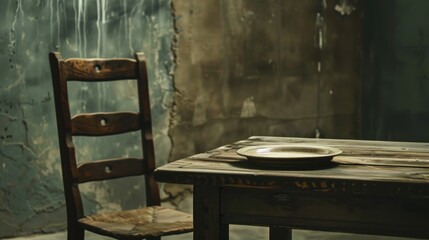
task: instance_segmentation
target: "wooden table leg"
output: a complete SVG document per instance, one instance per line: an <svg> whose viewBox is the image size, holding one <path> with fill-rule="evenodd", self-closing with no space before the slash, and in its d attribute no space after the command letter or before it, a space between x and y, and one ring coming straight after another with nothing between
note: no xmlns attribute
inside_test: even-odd
<svg viewBox="0 0 429 240"><path fill-rule="evenodd" d="M269 239L272 240L292 240L292 229L288 227L278 226L270 226L269 229Z"/></svg>
<svg viewBox="0 0 429 240"><path fill-rule="evenodd" d="M194 240L225 240L229 239L229 226L226 224L221 224L220 213L220 189L216 187L204 186L200 186L196 185L194 188L193 198L194 232Z"/></svg>

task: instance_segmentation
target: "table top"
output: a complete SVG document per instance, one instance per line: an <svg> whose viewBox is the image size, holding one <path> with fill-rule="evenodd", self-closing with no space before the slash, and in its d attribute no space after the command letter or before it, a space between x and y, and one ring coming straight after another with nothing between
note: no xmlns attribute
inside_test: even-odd
<svg viewBox="0 0 429 240"><path fill-rule="evenodd" d="M362 194L406 196L429 196L429 143L351 140L257 136L223 146L213 150L176 161L160 167L155 171L155 178L161 182L198 185L227 186L278 189L285 189L289 191L304 191L349 194ZM343 152L331 160L333 164L326 167L311 169L281 169L261 167L248 162L245 157L236 154L237 149L248 146L273 145L278 144L309 144L339 148Z"/></svg>

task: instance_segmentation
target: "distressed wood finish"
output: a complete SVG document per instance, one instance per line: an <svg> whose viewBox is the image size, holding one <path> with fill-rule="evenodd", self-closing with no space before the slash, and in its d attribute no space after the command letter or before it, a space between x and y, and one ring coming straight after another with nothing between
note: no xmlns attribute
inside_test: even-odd
<svg viewBox="0 0 429 240"><path fill-rule="evenodd" d="M84 240L84 230L90 231L119 239L142 239L159 240L161 236L191 232L193 228L192 215L174 210L160 207L160 198L158 186L153 175L156 165L155 160L150 109L147 72L145 59L143 53L137 53L134 59L62 59L59 53L50 53L49 55L54 92L63 180L67 210L68 240ZM137 81L139 112L131 112L87 113L71 117L70 113L67 86L68 81L85 81L90 82L109 81L132 80ZM79 189L79 183L105 180L144 174L145 183L146 207L139 209L103 214L85 216ZM73 136L89 136L96 137L122 133L140 130L143 154L142 158L128 158L104 159L87 162L77 165Z"/></svg>
<svg viewBox="0 0 429 240"><path fill-rule="evenodd" d="M196 185L194 188L194 221L198 223L199 227L204 229L204 231L198 231L194 233L194 239L216 240L221 239L229 239L229 229L228 224L222 224L220 216L220 204L221 198L219 189L215 187L212 187Z"/></svg>
<svg viewBox="0 0 429 240"><path fill-rule="evenodd" d="M156 170L155 174L158 181L185 184L191 184L198 189L209 188L211 192L219 192L220 202L208 201L204 211L212 211L219 212L220 223L214 222L209 223L217 226L206 226L196 222L194 232L203 235L210 229L222 229L218 226L229 224L240 224L270 226L270 239L275 239L291 237L288 233L288 228L306 229L421 238L429 238L429 223L426 218L429 214L429 143L423 143L326 139L271 137L252 137L247 139L165 165ZM312 169L276 169L252 165L243 157L236 154L236 150L242 147L275 144L312 144L339 148L344 152L332 160L332 164ZM195 191L194 199L201 199L210 195L201 191ZM194 207L194 216L201 215L201 208Z"/></svg>
<svg viewBox="0 0 429 240"><path fill-rule="evenodd" d="M186 233L188 228L192 228L192 216L175 210L157 206L124 211L118 213L95 214L79 220L79 222L95 232L100 234L107 235L123 240L124 230L126 228L129 235L129 239L142 239L142 237L156 238L163 235L170 235L176 233ZM167 228L169 232L165 232Z"/></svg>
<svg viewBox="0 0 429 240"><path fill-rule="evenodd" d="M108 81L130 79L135 79L137 75L136 63L136 59L92 59L72 58L64 60L62 68L66 75L67 81Z"/></svg>
<svg viewBox="0 0 429 240"><path fill-rule="evenodd" d="M144 174L147 172L144 168L143 159L129 158L118 158L120 159L101 160L94 162L87 162L83 163L78 166L78 171L79 177L78 179L79 183L112 179L130 176L135 176Z"/></svg>
<svg viewBox="0 0 429 240"><path fill-rule="evenodd" d="M139 114L131 112L121 112L119 113L108 113L86 114L81 114L77 115L72 118L72 134L82 136L103 136L123 133L127 132L140 130L140 118Z"/></svg>

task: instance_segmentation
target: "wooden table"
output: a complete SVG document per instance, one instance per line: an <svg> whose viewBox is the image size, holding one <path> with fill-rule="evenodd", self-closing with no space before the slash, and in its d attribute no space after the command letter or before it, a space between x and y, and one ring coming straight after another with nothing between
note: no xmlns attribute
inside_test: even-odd
<svg viewBox="0 0 429 240"><path fill-rule="evenodd" d="M220 240L228 239L228 224L238 224L264 226L270 226L270 239L291 239L291 229L303 229L422 238L429 239L429 143L415 143L322 139L270 137L251 137L251 138L218 148L214 150L170 163L157 169L154 175L158 181L171 183L190 184L194 185L194 240ZM262 168L251 164L243 157L236 154L237 149L247 146L269 144L285 144L294 143L314 144L334 147L344 151L341 155L334 157L330 166L312 170L285 170Z"/></svg>

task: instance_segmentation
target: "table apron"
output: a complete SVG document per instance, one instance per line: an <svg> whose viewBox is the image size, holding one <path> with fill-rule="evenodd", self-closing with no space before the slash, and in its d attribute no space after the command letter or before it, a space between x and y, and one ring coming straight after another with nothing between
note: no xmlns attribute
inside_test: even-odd
<svg viewBox="0 0 429 240"><path fill-rule="evenodd" d="M342 194L315 192L298 193L279 190L224 187L220 189L220 205L221 223L226 224L267 225L281 225L299 229L321 230L330 231L408 237L429 238L429 198L421 197L407 197L383 196L356 194Z"/></svg>

